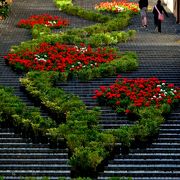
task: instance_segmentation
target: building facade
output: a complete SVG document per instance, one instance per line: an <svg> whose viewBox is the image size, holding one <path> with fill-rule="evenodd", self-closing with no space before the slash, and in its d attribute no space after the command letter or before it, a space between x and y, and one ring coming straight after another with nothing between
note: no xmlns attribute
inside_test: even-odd
<svg viewBox="0 0 180 180"><path fill-rule="evenodd" d="M180 21L180 0L164 0L164 2L174 15L176 17L176 21L179 25Z"/></svg>

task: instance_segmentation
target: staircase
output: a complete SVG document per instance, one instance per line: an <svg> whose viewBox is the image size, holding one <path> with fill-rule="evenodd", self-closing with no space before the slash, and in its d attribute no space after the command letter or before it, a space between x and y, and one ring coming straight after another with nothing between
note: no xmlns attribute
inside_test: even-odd
<svg viewBox="0 0 180 180"><path fill-rule="evenodd" d="M180 153L180 107L177 107L167 118L165 123L161 125L159 134L152 144L142 149L131 149L128 155L118 154L111 160L108 163L103 172L100 173L97 179L102 180L107 179L110 177L131 177L135 180L179 180L180 174L180 159L179 161ZM133 78L148 78L153 76L166 81L169 83L173 83L177 86L180 86L180 45L175 42L176 36L169 34L162 34L162 35L145 32L141 32L141 34L139 33L136 40L125 44L119 44L120 51L135 51L139 57L140 67L136 71L128 73L121 73L122 77ZM73 93L79 96L89 108L90 108L99 104L92 98L94 90L99 88L102 85L109 85L115 82L116 77L109 77L107 78L97 79L92 81L83 83L83 82L74 81L67 83L61 83L57 85L65 90L65 91ZM102 130L105 130L115 128L126 125L131 125L133 122L128 121L126 116L118 116L111 108L102 106L101 111L102 113L100 123Z"/></svg>
<svg viewBox="0 0 180 180"><path fill-rule="evenodd" d="M119 154L114 157L108 164L105 168L103 172L99 174L98 179L108 179L108 177L131 177L135 180L179 180L180 174L180 134L180 107L177 107L166 119L165 123L161 125L160 130L158 137L154 140L152 144L144 148L131 149L128 155ZM138 41L135 47L132 42L125 45L121 44L119 47L121 51L125 51L129 50L136 51L139 56L140 60L140 68L136 71L125 75L125 77L135 78L138 77L148 77L155 76L160 79L164 79L169 83L173 83L177 86L180 86L180 46L170 41L172 35L163 35L159 37L155 34L153 35L143 34L143 33L137 37ZM146 43L142 43L143 39L147 40L149 37L149 39ZM151 42L150 39L153 39Z"/></svg>
<svg viewBox="0 0 180 180"><path fill-rule="evenodd" d="M58 177L65 177L70 178L70 167L68 164L68 151L66 148L50 149L48 144L36 144L32 143L30 139L25 139L21 138L21 136L14 133L13 129L2 129L1 127L0 132L0 176L4 176L8 180L13 179L11 180L20 179L26 177L38 177L36 178L45 177L49 177L53 180L58 179Z"/></svg>

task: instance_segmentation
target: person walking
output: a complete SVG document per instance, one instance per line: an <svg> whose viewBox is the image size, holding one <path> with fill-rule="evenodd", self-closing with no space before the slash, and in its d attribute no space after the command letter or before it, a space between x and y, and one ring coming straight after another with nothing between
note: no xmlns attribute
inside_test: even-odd
<svg viewBox="0 0 180 180"><path fill-rule="evenodd" d="M139 4L141 19L141 23L143 28L147 28L147 12L148 4L148 0L139 0Z"/></svg>
<svg viewBox="0 0 180 180"><path fill-rule="evenodd" d="M161 16L159 15L163 16L163 12L166 16L167 17L169 17L166 11L162 5L161 2L161 0L158 0L156 5L155 5L153 9L154 19L155 31L159 31L157 32L161 33L161 24L163 20L162 18L161 20L159 16Z"/></svg>

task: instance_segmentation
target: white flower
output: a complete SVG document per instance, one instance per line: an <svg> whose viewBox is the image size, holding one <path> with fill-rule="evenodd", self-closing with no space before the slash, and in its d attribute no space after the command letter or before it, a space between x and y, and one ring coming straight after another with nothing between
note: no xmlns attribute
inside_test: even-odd
<svg viewBox="0 0 180 180"><path fill-rule="evenodd" d="M155 94L153 97L154 98L156 98Z"/></svg>
<svg viewBox="0 0 180 180"><path fill-rule="evenodd" d="M74 66L75 65L70 66L73 68Z"/></svg>
<svg viewBox="0 0 180 180"><path fill-rule="evenodd" d="M79 64L81 64L81 62L76 62Z"/></svg>
<svg viewBox="0 0 180 180"><path fill-rule="evenodd" d="M157 87L161 87L161 85L157 85Z"/></svg>
<svg viewBox="0 0 180 180"><path fill-rule="evenodd" d="M39 58L41 59L37 59L40 61L47 61L43 58Z"/></svg>
<svg viewBox="0 0 180 180"><path fill-rule="evenodd" d="M175 94L173 92L169 92L173 95Z"/></svg>
<svg viewBox="0 0 180 180"><path fill-rule="evenodd" d="M163 87L165 84L166 83L162 83Z"/></svg>

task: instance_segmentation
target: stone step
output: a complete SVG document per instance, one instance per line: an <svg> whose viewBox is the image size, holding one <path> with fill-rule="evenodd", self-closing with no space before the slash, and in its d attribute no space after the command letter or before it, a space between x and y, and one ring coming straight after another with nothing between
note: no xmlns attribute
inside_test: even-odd
<svg viewBox="0 0 180 180"><path fill-rule="evenodd" d="M161 124L160 127L164 129L179 129L180 131L180 123L176 124L178 123L172 123L170 124Z"/></svg>
<svg viewBox="0 0 180 180"><path fill-rule="evenodd" d="M109 171L134 171L138 170L145 171L149 170L147 171L155 170L160 171L158 170L163 171L179 171L180 169L180 165L178 164L158 164L152 163L150 164L107 164L109 165L105 168L105 172L106 170Z"/></svg>
<svg viewBox="0 0 180 180"><path fill-rule="evenodd" d="M158 139L156 139L156 142L161 143L180 143L180 137L178 138L174 137L176 138L171 138L173 137L169 138L168 137L166 138L158 137Z"/></svg>
<svg viewBox="0 0 180 180"><path fill-rule="evenodd" d="M1 132L0 133L0 138L18 138L20 136L14 133L8 132L3 132L5 133Z"/></svg>
<svg viewBox="0 0 180 180"><path fill-rule="evenodd" d="M146 170L148 171L141 170L137 170L133 171L131 170L125 171L127 170L121 171L115 171L111 170L113 171L104 171L103 176L101 174L99 178L98 176L98 179L103 179L103 177L118 177L116 176L123 177L134 177L132 178L137 177L165 177L163 178L170 177L180 177L180 171L176 171L176 170L173 171L169 170L171 171L155 170Z"/></svg>
<svg viewBox="0 0 180 180"><path fill-rule="evenodd" d="M160 138L171 138L169 139L174 138L180 138L180 134L172 133L161 133L157 136Z"/></svg>
<svg viewBox="0 0 180 180"><path fill-rule="evenodd" d="M167 176L160 177L153 175L150 177L143 177L141 176L137 177L133 177L133 180L179 180L179 177L165 177ZM105 176L107 177L101 176L100 177L99 175L98 180L110 180L108 179L112 177L109 176ZM114 175L113 177L115 177ZM128 176L127 177L128 179Z"/></svg>
<svg viewBox="0 0 180 180"><path fill-rule="evenodd" d="M51 157L43 159L41 156L40 159L37 155L35 159L32 158L32 159L25 158L27 159L19 159L22 157L12 158L10 156L8 160L8 158L4 159L0 159L0 164L4 164L5 166L5 164L9 165L14 164L12 165L16 164L20 165L21 164L25 165L25 164L27 165L34 164L38 165L36 164L68 164L67 159L59 158L55 156L53 157L55 158Z"/></svg>
<svg viewBox="0 0 180 180"><path fill-rule="evenodd" d="M36 149L41 148L39 149L43 148L47 148L50 146L47 144L36 144L23 142L17 143L16 142L10 143L6 142L8 143L0 143L0 149L5 148L38 148Z"/></svg>
<svg viewBox="0 0 180 180"><path fill-rule="evenodd" d="M4 180L16 180L14 179L19 180L27 180L25 179L29 180L27 179L30 178L28 179L33 178L31 179L36 178L38 180L42 180L42 179L47 177L45 176L41 175L43 176L37 176L33 175L35 176L31 175L33 176L28 176L24 177L20 176L19 177L16 175L14 176L6 176L5 175ZM48 177L50 180L59 180L60 177ZM66 177L67 180L72 179L70 177Z"/></svg>
<svg viewBox="0 0 180 180"><path fill-rule="evenodd" d="M1 133L0 135L0 146L2 142L3 143L9 143L7 144L12 143L26 143L31 141L27 139L23 139L18 137L14 138L16 137L11 137L1 138Z"/></svg>
<svg viewBox="0 0 180 180"><path fill-rule="evenodd" d="M1 164L0 167L0 171L4 170L8 171L7 170L11 171L9 170L29 170L27 171L32 170L48 170L46 171L51 170L67 170L71 167L69 165L65 164L50 164L52 165L48 164L20 164L20 165L15 163L13 164Z"/></svg>
<svg viewBox="0 0 180 180"><path fill-rule="evenodd" d="M43 148L25 148L21 147L23 148L0 148L0 156L1 156L3 152L5 156L6 153L26 153L26 152L31 154L32 152L32 154L35 153L46 153L44 154L49 153L56 153L64 151L66 152L66 150L62 149L63 150L59 149L55 149ZM65 155L67 155L66 153Z"/></svg>
<svg viewBox="0 0 180 180"><path fill-rule="evenodd" d="M63 177L67 176L70 177L70 170L0 170L1 177L2 176L6 176L4 177L11 176L15 176L28 177L33 176L31 177L41 176L46 177L50 176L59 177Z"/></svg>
<svg viewBox="0 0 180 180"><path fill-rule="evenodd" d="M68 157L68 153L64 152L60 152L63 150L58 150L60 151L56 151L52 152L53 151L45 152L37 152L35 153L26 151L24 152L15 152L7 153L9 152L5 153L5 152L0 154L0 159L6 158L7 159L11 158L12 159L40 159L44 158L46 160L54 158L63 159L67 159Z"/></svg>
<svg viewBox="0 0 180 180"><path fill-rule="evenodd" d="M136 159L132 157L133 158L123 158L113 159L111 162L110 160L108 166L110 165L114 165L115 167L116 163L118 165L120 164L125 165L123 164L135 165L133 164L138 165L138 164L143 165L144 163L144 165L148 164L148 165L152 164L171 165L171 164L180 165L180 163L179 159L170 159L166 158L168 159L153 158L153 157L148 159L146 158L147 159L141 158L136 158Z"/></svg>
<svg viewBox="0 0 180 180"><path fill-rule="evenodd" d="M171 128L173 129L170 129L166 128L168 129L160 128L160 133L164 133L162 134L166 133L170 134L168 133L176 133L176 134L180 133L180 129L173 128L175 129Z"/></svg>
<svg viewBox="0 0 180 180"><path fill-rule="evenodd" d="M178 145L174 147L169 146L171 147L167 147L165 146L163 147L159 146L161 147L154 146L150 148L142 149L138 149L133 151L136 153L138 152L141 153L180 153L180 148Z"/></svg>

